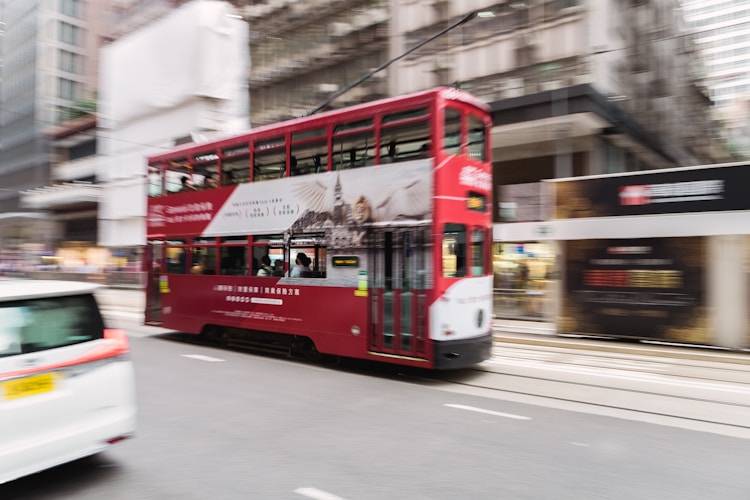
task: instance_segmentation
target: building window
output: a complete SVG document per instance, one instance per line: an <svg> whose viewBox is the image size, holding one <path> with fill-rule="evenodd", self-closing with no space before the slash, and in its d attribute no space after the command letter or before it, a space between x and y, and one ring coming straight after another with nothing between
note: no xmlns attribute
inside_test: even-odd
<svg viewBox="0 0 750 500"><path fill-rule="evenodd" d="M60 22L60 41L68 44L78 46L82 38L81 33L81 28L65 22Z"/></svg>
<svg viewBox="0 0 750 500"><path fill-rule="evenodd" d="M82 16L82 6L80 0L60 0L59 4L60 8L60 12L65 15L72 17L81 18Z"/></svg>
<svg viewBox="0 0 750 500"><path fill-rule="evenodd" d="M60 78L58 81L58 97L64 99L69 100L73 100L77 99L79 94L78 89L80 85L79 83L65 78Z"/></svg>
<svg viewBox="0 0 750 500"><path fill-rule="evenodd" d="M81 56L77 54L64 50L59 50L59 69L71 73L80 73L81 63Z"/></svg>

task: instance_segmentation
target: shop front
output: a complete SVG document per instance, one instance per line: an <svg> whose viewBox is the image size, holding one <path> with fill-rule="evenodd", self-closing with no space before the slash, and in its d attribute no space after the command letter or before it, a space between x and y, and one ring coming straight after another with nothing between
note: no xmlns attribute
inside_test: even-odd
<svg viewBox="0 0 750 500"><path fill-rule="evenodd" d="M555 258L554 245L549 242L516 242L510 243L496 242L493 246L494 294L494 313L496 318L539 321L550 319L553 313L552 304L552 284L554 280Z"/></svg>
<svg viewBox="0 0 750 500"><path fill-rule="evenodd" d="M741 349L750 347L750 199L743 190L750 184L750 164L728 164L718 166L686 168L617 175L584 177L548 181L552 189L554 214L549 222L549 231L555 238L560 254L559 300L556 305L555 327L559 334L568 334L654 340L685 344L696 344Z"/></svg>
<svg viewBox="0 0 750 500"><path fill-rule="evenodd" d="M548 186L540 182L497 186L497 219L493 229L494 315L497 319L543 322L553 321L555 316L555 291L558 278L556 258L558 247L549 230L551 224L545 220L544 191Z"/></svg>

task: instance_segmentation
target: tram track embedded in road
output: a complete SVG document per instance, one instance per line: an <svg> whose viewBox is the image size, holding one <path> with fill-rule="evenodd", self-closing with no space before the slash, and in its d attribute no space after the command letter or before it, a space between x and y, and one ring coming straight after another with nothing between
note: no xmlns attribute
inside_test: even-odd
<svg viewBox="0 0 750 500"><path fill-rule="evenodd" d="M680 422L690 422L734 430L750 437L750 391L745 383L720 381L709 378L677 376L666 373L655 374L600 366L583 366L571 363L531 360L526 363L514 363L513 358L497 356L479 366L454 373L437 373L430 377L430 382L442 382L453 385L442 387L449 390L461 388L470 393L498 399L508 399L536 404L547 404L552 406L573 405L582 410L607 413L620 412L627 418L648 416ZM694 363L693 369L709 369L702 363ZM747 371L737 370L740 377ZM574 354L569 353L574 361Z"/></svg>

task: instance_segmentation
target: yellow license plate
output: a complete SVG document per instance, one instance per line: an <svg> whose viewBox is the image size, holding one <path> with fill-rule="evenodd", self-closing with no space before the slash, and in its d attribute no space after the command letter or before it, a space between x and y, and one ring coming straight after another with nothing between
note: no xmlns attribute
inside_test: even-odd
<svg viewBox="0 0 750 500"><path fill-rule="evenodd" d="M47 373L13 380L2 383L3 388L6 400L10 400L42 393L54 391L57 375L53 373Z"/></svg>

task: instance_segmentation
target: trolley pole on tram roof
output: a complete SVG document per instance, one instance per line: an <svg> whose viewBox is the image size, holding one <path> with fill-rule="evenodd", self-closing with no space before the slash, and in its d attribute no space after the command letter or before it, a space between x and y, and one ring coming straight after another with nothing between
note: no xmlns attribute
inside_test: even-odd
<svg viewBox="0 0 750 500"><path fill-rule="evenodd" d="M393 63L403 58L417 50L428 43L436 39L454 29L465 24L476 17L495 17L491 11L483 10L473 10L442 30L416 44L399 55L387 61L366 73L356 80L335 92L322 102L310 110L305 116L313 115L326 107L339 97L353 88L359 85L377 73L385 69Z"/></svg>

